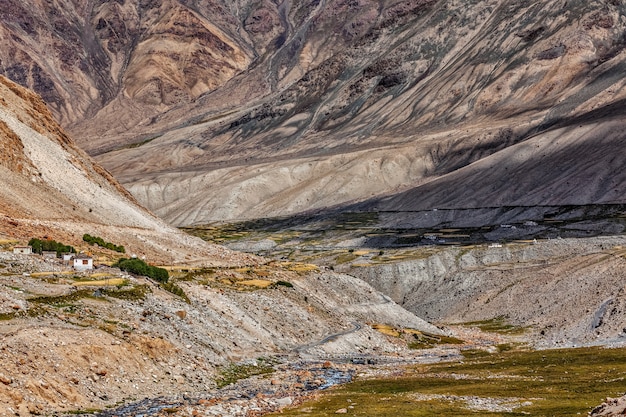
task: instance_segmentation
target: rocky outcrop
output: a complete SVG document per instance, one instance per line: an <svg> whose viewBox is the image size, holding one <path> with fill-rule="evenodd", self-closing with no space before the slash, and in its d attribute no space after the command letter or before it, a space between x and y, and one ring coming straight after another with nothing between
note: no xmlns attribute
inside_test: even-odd
<svg viewBox="0 0 626 417"><path fill-rule="evenodd" d="M607 398L605 402L592 410L589 414L590 417L615 417L624 415L626 412L626 397L621 397L619 398Z"/></svg>
<svg viewBox="0 0 626 417"><path fill-rule="evenodd" d="M568 347L589 344L623 344L626 340L626 333L623 324L626 319L626 309L624 305L624 272L626 264L623 237L601 237L603 238L542 240L535 243L513 243L504 245L450 248L442 248L426 257L381 265L355 266L345 271L366 281L407 309L434 323L462 323L497 320L525 329L528 340L541 347Z"/></svg>

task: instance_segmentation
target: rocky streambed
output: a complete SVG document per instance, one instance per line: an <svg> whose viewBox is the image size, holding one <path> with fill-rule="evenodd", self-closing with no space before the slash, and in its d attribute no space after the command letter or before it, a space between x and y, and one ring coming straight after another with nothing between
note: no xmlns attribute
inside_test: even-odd
<svg viewBox="0 0 626 417"><path fill-rule="evenodd" d="M179 416L222 416L243 417L258 416L278 411L286 407L295 406L318 395L323 391L337 385L349 382L357 375L388 375L394 372L396 366L390 365L376 367L354 364L343 364L327 361L296 361L277 365L271 373L254 376L234 382L224 387L201 394L190 395L183 393L174 393L170 396L163 396L155 398L148 398L96 413L99 417L125 417L174 415ZM94 415L91 413L79 413L79 415Z"/></svg>

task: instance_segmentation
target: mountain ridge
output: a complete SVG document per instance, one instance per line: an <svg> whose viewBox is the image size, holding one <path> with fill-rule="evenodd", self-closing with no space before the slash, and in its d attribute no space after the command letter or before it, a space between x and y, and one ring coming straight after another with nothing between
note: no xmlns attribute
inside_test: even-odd
<svg viewBox="0 0 626 417"><path fill-rule="evenodd" d="M454 189L463 189L464 172L474 171L482 159L498 160L495 180L488 171L474 176L490 178L491 184L475 182L476 195L504 194L500 204L534 205L538 200L508 197L519 180L505 172L512 153L530 139L559 158L584 159L585 155L551 146L557 125L563 127L561 143L602 140L603 127L597 129L598 138L586 130L592 120L608 122L621 114L619 103L625 99L623 85L625 6L613 1L548 1L537 4L485 0L468 5L460 1L328 0L299 3L239 2L227 5L215 0L210 7L196 2L171 1L162 4L118 2L115 6L94 5L87 20L100 31L98 41L111 62L126 62L113 68L119 94L106 100L94 114L79 114L66 124L84 147L150 209L176 226L295 214L308 210L381 199L412 207L411 188L419 195L427 184L442 184L454 177ZM588 169L572 173L576 180L567 185L540 154L528 154L528 165L548 179L544 195L554 195L549 204L591 203L592 193L581 193L581 188L609 188L609 182L586 181ZM133 17L137 30L127 28L124 46L112 47L122 11ZM485 204L457 192L455 207L462 208ZM604 155L596 153L598 167L623 138L615 134ZM202 65L193 64L193 55L205 52L213 58ZM429 197L428 208L449 207L447 201ZM625 184L621 177L615 187L621 195Z"/></svg>

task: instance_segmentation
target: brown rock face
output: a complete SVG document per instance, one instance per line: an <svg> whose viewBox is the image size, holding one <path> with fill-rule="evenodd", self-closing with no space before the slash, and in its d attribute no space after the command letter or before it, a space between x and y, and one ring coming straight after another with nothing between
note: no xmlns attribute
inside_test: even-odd
<svg viewBox="0 0 626 417"><path fill-rule="evenodd" d="M5 73L40 92L81 144L122 181L140 201L171 222L181 225L217 220L272 216L372 199L367 209L400 210L546 204L584 204L592 202L623 202L625 179L616 174L615 152L622 141L624 39L626 8L614 1L545 1L540 4L492 0L470 3L461 1L329 0L279 3L267 1L172 1L104 2L61 9L53 2L43 7L8 6L3 38L9 47L0 52ZM46 13L67 24L46 24ZM62 65L73 56L78 65ZM397 198L379 199L402 191Z"/></svg>
<svg viewBox="0 0 626 417"><path fill-rule="evenodd" d="M223 84L247 66L250 60L240 48L219 29L192 11L179 5L169 5L165 2L158 20L150 25L134 50L125 73L124 93L137 102L152 105L164 105L169 106L188 101Z"/></svg>
<svg viewBox="0 0 626 417"><path fill-rule="evenodd" d="M0 14L2 25L0 36L5 46L0 51L3 73L13 80L36 91L44 98L60 121L68 126L90 118L117 98L127 97L139 106L158 107L153 112L161 112L170 106L186 102L222 84L249 64L250 56L221 29L211 23L191 5L187 6L175 1L153 2L98 1L44 2L36 0L30 3L6 1ZM204 5L218 15L221 11Z"/></svg>
<svg viewBox="0 0 626 417"><path fill-rule="evenodd" d="M3 151L1 163L11 170L18 172L23 172L28 161L23 152L24 150L20 139L4 122L0 122L0 146L2 146Z"/></svg>

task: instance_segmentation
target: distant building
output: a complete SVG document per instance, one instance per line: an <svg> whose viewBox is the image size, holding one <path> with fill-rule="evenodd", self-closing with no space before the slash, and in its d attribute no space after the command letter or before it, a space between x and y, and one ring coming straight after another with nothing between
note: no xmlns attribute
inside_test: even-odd
<svg viewBox="0 0 626 417"><path fill-rule="evenodd" d="M83 254L77 254L79 255L74 255L72 259L74 269L78 270L79 271L92 270L93 268L93 258L87 255Z"/></svg>
<svg viewBox="0 0 626 417"><path fill-rule="evenodd" d="M32 254L32 246L14 246L13 251L14 254Z"/></svg>
<svg viewBox="0 0 626 417"><path fill-rule="evenodd" d="M64 264L68 265L72 259L74 255L73 253L63 253L62 255L62 259Z"/></svg>

